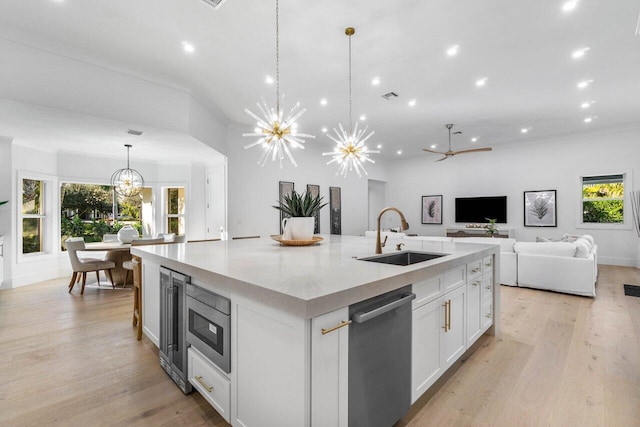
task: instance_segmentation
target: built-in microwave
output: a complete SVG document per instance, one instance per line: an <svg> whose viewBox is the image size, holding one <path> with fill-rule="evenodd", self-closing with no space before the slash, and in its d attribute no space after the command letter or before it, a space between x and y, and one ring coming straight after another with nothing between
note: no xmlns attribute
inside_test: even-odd
<svg viewBox="0 0 640 427"><path fill-rule="evenodd" d="M230 326L231 322L230 317L231 303L229 299L189 283L187 289L187 343L194 347L202 353L214 364L227 374L231 371Z"/></svg>

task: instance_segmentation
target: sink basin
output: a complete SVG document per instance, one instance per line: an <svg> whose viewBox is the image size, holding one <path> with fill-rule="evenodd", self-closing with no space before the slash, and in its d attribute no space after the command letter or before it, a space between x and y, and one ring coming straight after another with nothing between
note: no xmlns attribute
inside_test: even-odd
<svg viewBox="0 0 640 427"><path fill-rule="evenodd" d="M446 256L448 254L433 253L410 251L403 251L391 254L380 255L364 258L359 258L359 260L373 262L397 265L402 266L406 266Z"/></svg>

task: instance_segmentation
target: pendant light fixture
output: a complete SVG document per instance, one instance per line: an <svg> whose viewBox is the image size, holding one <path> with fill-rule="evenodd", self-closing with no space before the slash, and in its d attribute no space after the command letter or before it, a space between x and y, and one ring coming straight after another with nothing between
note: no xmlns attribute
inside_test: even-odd
<svg viewBox="0 0 640 427"><path fill-rule="evenodd" d="M131 197L139 195L142 191L144 187L144 180L141 174L136 170L130 168L129 159L129 150L132 146L129 144L125 144L127 151L127 167L114 172L111 178L111 185L116 193L124 197Z"/></svg>
<svg viewBox="0 0 640 427"><path fill-rule="evenodd" d="M352 89L351 44L351 36L356 33L354 27L349 27L344 29L349 41L349 64L348 71L349 93L349 127L347 133L341 123L339 123L339 131L335 127L333 130L336 136L329 134L327 136L337 144L333 152L323 153L323 156L332 156L333 158L327 164L337 163L339 167L337 173L346 177L348 173L354 169L360 178L363 172L368 175L364 165L365 162L376 163L369 158L369 154L377 154L381 152L377 150L369 150L365 143L374 133L373 131L369 134L365 136L368 127L358 130L358 122L353 127L352 110Z"/></svg>
<svg viewBox="0 0 640 427"><path fill-rule="evenodd" d="M245 109L246 113L256 120L257 126L252 133L244 133L244 137L259 137L258 140L243 147L247 149L257 146L262 147L263 153L258 162L263 167L269 158L273 161L278 160L282 169L282 161L286 155L292 164L298 167L290 150L294 148L304 149L304 138L316 138L312 135L297 133L297 121L307 110L303 108L299 110L300 102L296 103L285 118L280 106L279 53L279 0L276 0L276 18L275 22L276 34L276 108L269 108L265 100L256 104L263 117L253 114L249 109Z"/></svg>

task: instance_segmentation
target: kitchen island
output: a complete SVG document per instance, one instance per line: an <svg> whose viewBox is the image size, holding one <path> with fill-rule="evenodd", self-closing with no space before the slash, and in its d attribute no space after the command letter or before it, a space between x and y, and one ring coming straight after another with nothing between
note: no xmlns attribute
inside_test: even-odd
<svg viewBox="0 0 640 427"><path fill-rule="evenodd" d="M161 266L189 276L193 284L229 298L231 302L231 373L223 376L229 387L221 387L229 397L208 399L233 425L322 426L347 424L348 392L348 307L356 303L410 285L417 297L413 302L412 403L484 333L498 333L499 284L499 247L494 245L406 240L404 250L446 254L439 258L406 266L389 265L360 260L374 254L375 242L365 237L323 235L324 241L310 247L288 247L268 238L244 240L134 247L131 252L143 259L143 331L157 346L159 341L159 272ZM383 253L395 252L395 245L388 244ZM194 387L203 394L203 389L193 380Z"/></svg>

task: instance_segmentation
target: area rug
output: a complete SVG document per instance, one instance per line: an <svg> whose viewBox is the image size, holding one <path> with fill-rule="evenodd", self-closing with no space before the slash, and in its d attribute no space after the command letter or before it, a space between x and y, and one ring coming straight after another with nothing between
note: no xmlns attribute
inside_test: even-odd
<svg viewBox="0 0 640 427"><path fill-rule="evenodd" d="M625 295L630 296L640 297L640 286L627 284L624 284L624 287Z"/></svg>

